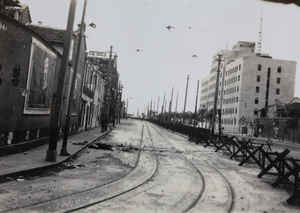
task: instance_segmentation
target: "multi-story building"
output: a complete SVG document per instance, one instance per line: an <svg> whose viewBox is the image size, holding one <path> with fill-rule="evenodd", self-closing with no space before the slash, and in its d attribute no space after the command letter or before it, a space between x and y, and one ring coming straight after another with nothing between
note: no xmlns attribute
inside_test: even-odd
<svg viewBox="0 0 300 213"><path fill-rule="evenodd" d="M107 84L106 79L106 75L102 68L108 66L108 59L104 58L101 58L89 55L87 58L83 89L82 94L82 101L80 117L80 123L79 130L85 130L101 125L102 114L104 109L105 88Z"/></svg>
<svg viewBox="0 0 300 213"><path fill-rule="evenodd" d="M51 135L51 119L54 114L55 104L60 96L61 100L58 127L61 136L66 130L74 132L91 128L101 125L101 119L104 111L108 112L108 118L114 118L119 76L117 70L117 55L112 56L112 47L108 58L87 57L86 52L86 37L80 34L81 25L72 34L70 52L64 78L62 86L62 95L58 95L58 87L61 69L63 50L66 34L66 30L43 26L41 22L37 25L30 25L31 21L28 6L21 7L17 1L4 1L0 5L0 99L5 101L0 102L0 156L16 153L48 143ZM73 76L76 71L74 90L71 88ZM68 112L70 108L70 118Z"/></svg>
<svg viewBox="0 0 300 213"><path fill-rule="evenodd" d="M248 134L253 134L253 132L249 132L255 119L265 111L260 110L273 104L278 100L282 102L289 102L294 97L294 93L296 66L296 61L291 61L274 59L270 56L265 54L259 54L255 53L255 42L243 42L239 41L234 45L232 50L221 50L214 56L211 68L210 75L202 80L200 104L201 108L213 109L214 105L218 66L220 67L217 97L217 109L221 110L221 117L220 121L224 131L235 132L246 132L248 128ZM220 54L222 60L219 65L218 58Z"/></svg>
<svg viewBox="0 0 300 213"><path fill-rule="evenodd" d="M5 101L0 102L0 155L6 155L32 148L49 142L51 116L53 115L54 105L57 99L57 88L62 60L62 49L66 31L51 28L40 25L37 26L25 24L30 22L30 15L24 15L22 9L10 8L12 10L0 12L0 55L2 56L0 60L0 99ZM78 30L73 33L71 51L66 70L65 82L63 88L61 111L59 121L59 125L60 133L62 133L66 122L68 103L69 97L73 98L71 111L70 126L71 131L78 131L79 110L81 98L83 75L85 64L85 54L86 50L85 37L79 37ZM74 72L75 60L77 53L79 54L78 61L78 69L74 91L74 95L70 95L71 80ZM79 39L83 40L79 46ZM9 12L14 10L14 14Z"/></svg>
<svg viewBox="0 0 300 213"><path fill-rule="evenodd" d="M117 95L119 75L117 69L117 57L116 53L112 58L112 46L108 58L106 52L90 51L87 56L87 65L85 74L83 90L82 97L82 102L81 125L80 129L86 129L101 125L103 119L109 122L114 124L116 116Z"/></svg>

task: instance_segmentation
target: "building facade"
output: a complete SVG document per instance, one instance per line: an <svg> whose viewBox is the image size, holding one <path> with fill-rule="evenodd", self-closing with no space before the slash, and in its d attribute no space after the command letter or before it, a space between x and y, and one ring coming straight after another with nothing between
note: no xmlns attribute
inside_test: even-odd
<svg viewBox="0 0 300 213"><path fill-rule="evenodd" d="M104 73L100 71L99 60L93 57L87 57L83 88L82 95L82 99L80 117L80 124L79 129L80 131L89 129L101 125L101 122L104 104L105 88L107 84L106 80L104 77Z"/></svg>
<svg viewBox="0 0 300 213"><path fill-rule="evenodd" d="M0 154L3 155L15 152L20 150L25 146L29 147L38 144L45 143L46 139L49 134L50 114L58 80L57 76L61 61L61 54L39 35L21 23L5 15L0 13L0 21L2 28L0 31L1 46L0 51L1 56L0 63L0 99L2 100L0 104Z"/></svg>
<svg viewBox="0 0 300 213"><path fill-rule="evenodd" d="M63 51L66 34L66 30L43 26L41 22L37 25L30 25L31 20L29 10L27 6L22 7L14 1L9 1L9 11L0 5L0 100L0 145L0 156L21 152L50 142L49 141L51 119L57 98L58 85L61 68ZM117 71L117 55L112 56L112 46L109 52L109 57L98 57L86 53L86 37L79 32L82 26L78 25L78 29L72 33L70 52L64 78L62 99L59 116L59 133L61 137L64 132L73 132L82 131L102 125L104 116L107 122L115 122L117 115L117 100L119 88L119 75ZM75 82L73 93L71 94L72 77ZM69 108L70 110L70 122L67 122Z"/></svg>
<svg viewBox="0 0 300 213"><path fill-rule="evenodd" d="M0 99L5 101L0 102L0 155L5 155L15 153L48 143L50 122L57 91L58 78L60 71L62 56L59 46L63 47L64 30L58 30L42 26L35 26L25 25L19 15L17 20L2 13L0 13L0 40L1 45L0 52L1 56L0 63ZM64 87L63 100L59 122L61 133L65 124L69 97L74 98L72 109L70 127L70 131L77 131L78 127L79 113L79 109L81 98L82 78L85 65L85 41L81 42L81 47L77 47L78 40L77 31L75 31L72 40L73 45L68 64ZM79 51L79 63L74 94L70 96L70 89L72 76L74 72L75 55ZM81 39L85 40L85 36Z"/></svg>
<svg viewBox="0 0 300 213"><path fill-rule="evenodd" d="M253 134L254 130L254 121L261 113L261 109L273 104L278 100L282 102L289 102L294 96L294 92L296 68L296 61L291 61L274 59L267 54L255 54L255 43L251 42L240 42L235 43L232 50L221 50L215 56L211 68L210 75L202 79L200 104L201 108L205 108L209 110L213 109L216 87L216 82L219 87L217 93L217 108L221 113L220 123L224 131L231 132L236 132ZM217 76L218 66L220 66L219 81L217 82ZM220 63L217 60L220 54L222 59Z"/></svg>

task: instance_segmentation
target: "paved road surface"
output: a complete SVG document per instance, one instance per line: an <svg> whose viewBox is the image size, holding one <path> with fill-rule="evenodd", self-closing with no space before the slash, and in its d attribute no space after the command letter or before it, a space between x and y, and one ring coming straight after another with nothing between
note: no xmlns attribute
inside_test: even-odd
<svg viewBox="0 0 300 213"><path fill-rule="evenodd" d="M0 212L173 212L287 212L300 212L300 207L287 205L285 200L290 196L284 187L273 188L271 184L275 179L271 176L265 176L260 179L256 177L260 171L258 167L253 164L238 166L238 161L229 159L227 153L217 152L211 147L206 148L187 141L186 137L181 136L170 132L146 121L130 120L125 120L120 124L111 133L99 142L103 144L109 144L113 146L113 150L89 149L83 150L76 159L69 163L74 169L51 173L47 176L26 178L22 181L12 181L0 184Z"/></svg>

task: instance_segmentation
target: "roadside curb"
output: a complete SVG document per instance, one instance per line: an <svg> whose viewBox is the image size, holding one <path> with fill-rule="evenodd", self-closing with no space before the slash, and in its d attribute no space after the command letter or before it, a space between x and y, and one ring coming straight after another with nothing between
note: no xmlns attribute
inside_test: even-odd
<svg viewBox="0 0 300 213"><path fill-rule="evenodd" d="M0 179L4 178L8 176L17 176L23 173L30 172L42 169L49 169L54 168L54 167L59 165L69 160L74 156L80 152L84 149L90 144L102 138L109 134L112 130L108 130L94 139L84 145L77 151L71 154L64 159L60 161L56 162L54 162L48 165L38 166L38 167L21 170L14 172L9 173L0 175Z"/></svg>

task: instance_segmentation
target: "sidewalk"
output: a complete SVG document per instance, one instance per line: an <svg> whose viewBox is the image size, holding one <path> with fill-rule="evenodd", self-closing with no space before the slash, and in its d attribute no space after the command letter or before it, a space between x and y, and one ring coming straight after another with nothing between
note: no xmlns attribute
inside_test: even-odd
<svg viewBox="0 0 300 213"><path fill-rule="evenodd" d="M48 144L29 150L25 152L15 154L2 157L0 157L0 176L6 176L13 175L17 173L31 170L41 168L53 166L58 164L69 159L73 155L77 153L86 147L89 143L93 142L102 136L106 135L110 131L104 132L106 133L101 133L101 126L92 129L74 134L68 137L67 151L71 156L60 156L60 152L62 145L63 138L59 140L57 146L57 157L56 162L50 162L46 161L46 153L48 149ZM83 145L76 145L72 143L85 142L83 141L89 142Z"/></svg>

